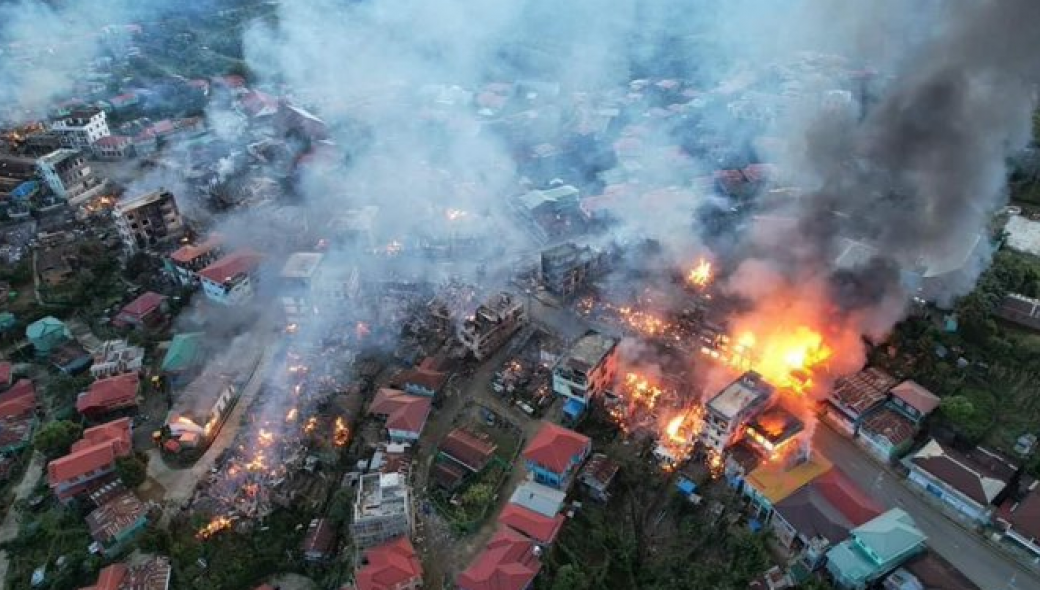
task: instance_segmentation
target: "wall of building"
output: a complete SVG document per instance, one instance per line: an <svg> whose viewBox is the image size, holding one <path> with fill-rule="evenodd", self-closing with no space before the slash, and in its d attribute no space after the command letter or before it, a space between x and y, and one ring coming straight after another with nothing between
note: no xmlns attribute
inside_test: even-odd
<svg viewBox="0 0 1040 590"><path fill-rule="evenodd" d="M981 523L987 523L990 519L990 511L985 507L981 505L948 486L916 468L912 468L907 481L919 487L933 497L955 511Z"/></svg>

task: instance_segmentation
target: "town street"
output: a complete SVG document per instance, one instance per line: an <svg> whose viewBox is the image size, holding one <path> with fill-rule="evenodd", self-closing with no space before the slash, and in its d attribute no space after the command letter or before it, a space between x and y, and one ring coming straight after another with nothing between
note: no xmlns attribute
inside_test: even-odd
<svg viewBox="0 0 1040 590"><path fill-rule="evenodd" d="M1040 575L1028 570L972 532L964 529L923 498L910 491L902 478L881 466L850 440L837 433L820 421L814 435L814 448L845 472L862 489L886 508L900 507L908 512L928 538L928 544L934 551L953 564L983 590L1023 590L1040 588Z"/></svg>

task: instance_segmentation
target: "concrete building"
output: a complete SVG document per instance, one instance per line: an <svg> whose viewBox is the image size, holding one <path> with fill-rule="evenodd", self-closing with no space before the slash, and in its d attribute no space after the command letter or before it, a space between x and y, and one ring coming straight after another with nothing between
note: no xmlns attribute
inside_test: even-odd
<svg viewBox="0 0 1040 590"><path fill-rule="evenodd" d="M722 451L738 438L747 422L766 409L772 401L776 389L755 372L749 371L723 389L707 403L702 438L705 444L717 451Z"/></svg>
<svg viewBox="0 0 1040 590"><path fill-rule="evenodd" d="M482 360L489 357L511 338L527 322L527 313L523 303L515 299L513 295L506 292L501 292L482 305L478 307L473 316L464 321L457 334L459 340L477 360Z"/></svg>
<svg viewBox="0 0 1040 590"><path fill-rule="evenodd" d="M50 127L50 131L59 137L62 145L69 148L77 149L92 150L95 143L102 138L110 135L106 114L102 109L88 108L73 111L63 118L53 121Z"/></svg>
<svg viewBox="0 0 1040 590"><path fill-rule="evenodd" d="M103 343L101 349L94 354L94 362L90 369L91 376L97 379L101 379L127 373L139 373L142 367L145 354L144 348L130 345L126 340L110 340Z"/></svg>
<svg viewBox="0 0 1040 590"><path fill-rule="evenodd" d="M299 252L291 255L287 260L280 273L280 286L279 293L287 323L297 324L316 313L315 298L315 285L321 281L322 261L325 255L315 252Z"/></svg>
<svg viewBox="0 0 1040 590"><path fill-rule="evenodd" d="M223 253L223 238L217 234L212 234L200 243L184 245L172 253L165 261L166 270L182 285L186 286L198 284L200 280L197 273L217 260Z"/></svg>
<svg viewBox="0 0 1040 590"><path fill-rule="evenodd" d="M594 332L589 332L577 340L568 352L553 368L552 383L554 393L575 401L586 407L593 398L604 393L612 386L617 375L618 361L618 339Z"/></svg>
<svg viewBox="0 0 1040 590"><path fill-rule="evenodd" d="M410 490L404 477L399 473L370 473L362 476L357 485L357 495L353 510L353 520L350 527L354 545L360 549L374 547L401 536L411 536L414 524Z"/></svg>
<svg viewBox="0 0 1040 590"><path fill-rule="evenodd" d="M933 439L906 460L906 464L910 471L907 481L926 491L953 511L981 524L989 524L996 505L1000 504L1019 467L998 454L980 447L966 452L941 444Z"/></svg>
<svg viewBox="0 0 1040 590"><path fill-rule="evenodd" d="M846 590L862 590L894 570L914 556L925 550L926 537L917 527L910 515L897 507L852 530L850 538L831 548L827 553L827 568L837 587Z"/></svg>
<svg viewBox="0 0 1040 590"><path fill-rule="evenodd" d="M577 432L561 427L546 421L537 433L530 441L522 452L526 467L534 482L565 491L569 488L582 464L591 452L591 439Z"/></svg>
<svg viewBox="0 0 1040 590"><path fill-rule="evenodd" d="M262 257L259 253L249 250L237 250L217 260L198 272L206 298L215 303L232 306L239 305L252 299L259 279L259 270Z"/></svg>
<svg viewBox="0 0 1040 590"><path fill-rule="evenodd" d="M129 254L164 244L174 242L182 236L185 227L173 193L160 189L116 204L113 215L116 227L124 246L124 250Z"/></svg>
<svg viewBox="0 0 1040 590"><path fill-rule="evenodd" d="M856 436L860 426L867 415L884 404L890 389L898 383L897 379L879 369L872 367L850 376L839 379L835 384L831 393L826 400L823 417L830 424L850 436Z"/></svg>
<svg viewBox="0 0 1040 590"><path fill-rule="evenodd" d="M36 162L37 172L44 182L56 196L74 205L87 201L102 194L106 188L106 184L97 178L81 152L71 149L60 149L41 157Z"/></svg>
<svg viewBox="0 0 1040 590"><path fill-rule="evenodd" d="M564 297L571 297L587 284L590 279L601 269L603 260L602 254L587 246L580 247L573 243L568 242L543 251L540 256L540 275L542 283L546 289L555 294Z"/></svg>

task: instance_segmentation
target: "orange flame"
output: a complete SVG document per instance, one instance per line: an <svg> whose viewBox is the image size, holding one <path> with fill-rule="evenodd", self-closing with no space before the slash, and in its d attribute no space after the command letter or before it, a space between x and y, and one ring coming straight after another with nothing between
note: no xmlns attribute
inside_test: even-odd
<svg viewBox="0 0 1040 590"><path fill-rule="evenodd" d="M822 334L806 326L801 325L792 330L779 329L771 330L762 337L750 331L740 334L729 359L729 364L740 370L754 370L775 386L803 395L813 387L812 372L830 358L833 352L824 341Z"/></svg>
<svg viewBox="0 0 1040 590"><path fill-rule="evenodd" d="M312 434L315 430L317 426L317 418L313 416L307 420L303 430L307 434Z"/></svg>
<svg viewBox="0 0 1040 590"><path fill-rule="evenodd" d="M335 422L334 431L334 444L338 447L343 447L349 442L350 436L350 430L345 421L342 417L337 417Z"/></svg>
<svg viewBox="0 0 1040 590"><path fill-rule="evenodd" d="M703 288L709 285L713 277L713 270L711 262L704 258L700 258L695 266L688 273L686 279L689 284L696 287Z"/></svg>
<svg viewBox="0 0 1040 590"><path fill-rule="evenodd" d="M295 421L298 415L298 411L297 408L293 408L288 411L285 420L290 423Z"/></svg>
<svg viewBox="0 0 1040 590"><path fill-rule="evenodd" d="M217 533L223 530L228 529L232 526L233 522L231 519L225 516L219 516L211 520L208 524L198 531L196 537L200 540L208 539Z"/></svg>

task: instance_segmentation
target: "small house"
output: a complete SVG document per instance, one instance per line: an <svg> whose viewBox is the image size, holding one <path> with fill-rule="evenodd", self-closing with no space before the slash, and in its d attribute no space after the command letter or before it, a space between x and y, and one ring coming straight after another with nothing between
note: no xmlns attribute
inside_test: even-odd
<svg viewBox="0 0 1040 590"><path fill-rule="evenodd" d="M167 297L150 291L139 296L121 309L112 322L116 327L131 327L135 329L155 328L165 322L168 311Z"/></svg>
<svg viewBox="0 0 1040 590"><path fill-rule="evenodd" d="M355 576L357 590L418 590L423 585L423 570L415 550L407 537L399 537L391 541L368 549L363 552L360 565Z"/></svg>
<svg viewBox="0 0 1040 590"><path fill-rule="evenodd" d="M91 547L92 551L108 556L116 553L126 546L126 543L144 529L147 524L147 508L132 492L124 491L88 514L85 520L94 543Z"/></svg>
<svg viewBox="0 0 1040 590"><path fill-rule="evenodd" d="M997 453L980 447L969 451L961 451L932 439L905 461L910 471L907 481L920 487L953 511L980 524L989 524L995 506L1002 502L1010 484L1017 473L1019 467Z"/></svg>
<svg viewBox="0 0 1040 590"><path fill-rule="evenodd" d="M333 525L326 519L320 518L311 520L303 541L303 553L304 559L310 562L326 562L333 558L335 554L336 535Z"/></svg>
<svg viewBox="0 0 1040 590"><path fill-rule="evenodd" d="M889 405L911 420L918 427L940 404L940 398L922 386L911 380L907 380L892 388Z"/></svg>
<svg viewBox="0 0 1040 590"><path fill-rule="evenodd" d="M536 482L558 489L568 490L579 468L591 451L591 439L572 430L564 428L545 421L541 428L524 449L522 454L527 468L532 474Z"/></svg>
<svg viewBox="0 0 1040 590"><path fill-rule="evenodd" d="M901 509L896 508L884 513L851 531L851 537L831 548L827 553L827 568L836 586L844 590L862 590L894 570L914 556L924 551L926 538L909 515Z"/></svg>
<svg viewBox="0 0 1040 590"><path fill-rule="evenodd" d="M501 527L464 571L459 574L456 580L458 590L529 590L541 569L540 552L533 541L507 527Z"/></svg>
<svg viewBox="0 0 1040 590"><path fill-rule="evenodd" d="M139 383L139 376L134 372L103 379L92 382L87 391L79 394L76 403L77 412L93 421L114 412L136 408Z"/></svg>
<svg viewBox="0 0 1040 590"><path fill-rule="evenodd" d="M607 502L610 497L609 489L619 470L619 464L611 459L607 455L600 453L595 453L579 473L579 481L583 489L593 498L601 502Z"/></svg>
<svg viewBox="0 0 1040 590"><path fill-rule="evenodd" d="M368 413L381 418L385 420L385 427L391 441L395 442L418 441L432 407L432 401L429 397L410 395L395 389L381 388L370 405Z"/></svg>
<svg viewBox="0 0 1040 590"><path fill-rule="evenodd" d="M890 461L904 454L911 446L917 431L915 423L903 414L891 408L886 406L870 414L862 423L858 431L856 441L869 452L882 461Z"/></svg>
<svg viewBox="0 0 1040 590"><path fill-rule="evenodd" d="M45 357L62 344L71 339L71 333L64 323L52 316L47 316L27 325L25 336L33 346L38 356Z"/></svg>

